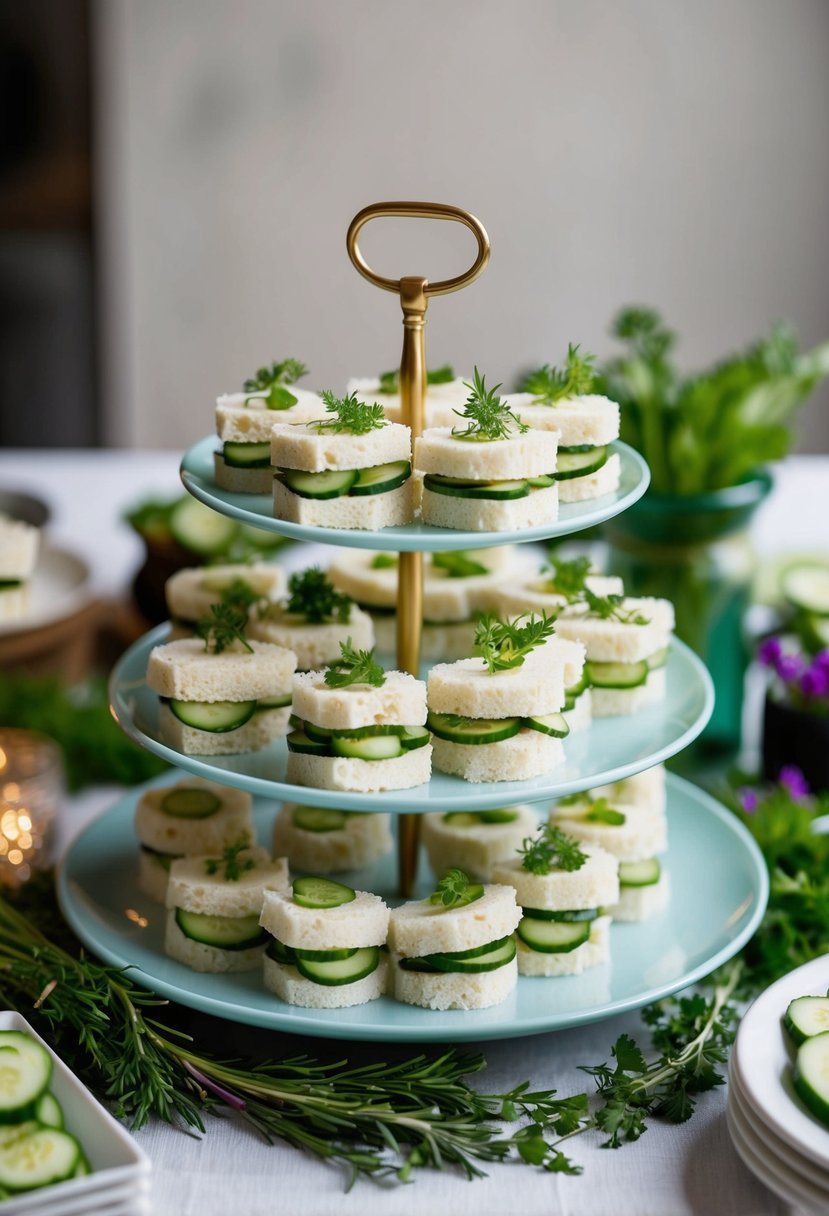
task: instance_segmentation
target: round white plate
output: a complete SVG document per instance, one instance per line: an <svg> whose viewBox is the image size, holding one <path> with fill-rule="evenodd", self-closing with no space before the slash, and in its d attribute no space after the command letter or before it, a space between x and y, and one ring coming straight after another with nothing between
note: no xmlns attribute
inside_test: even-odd
<svg viewBox="0 0 829 1216"><path fill-rule="evenodd" d="M211 757L187 756L161 743L157 732L158 696L146 687L145 676L150 650L165 640L169 626L163 625L143 636L118 660L110 680L111 709L123 730L135 741L172 764L196 774L247 790L251 794L343 809L400 812L484 809L560 796L617 780L648 768L681 751L700 733L711 715L713 691L709 674L694 652L674 638L667 664L667 691L663 700L630 716L600 719L564 740L565 763L547 774L525 781L474 784L435 771L427 785L370 795L316 789L286 783L287 745L283 737L256 753Z"/></svg>
<svg viewBox="0 0 829 1216"><path fill-rule="evenodd" d="M516 531L488 532L466 531L433 527L419 521L375 531L349 530L303 525L273 518L272 496L231 493L215 485L213 455L219 444L214 434L210 435L193 445L184 455L181 465L182 482L189 493L217 511L264 530L294 539L357 548L403 551L430 551L465 550L565 536L594 526L626 510L645 493L651 478L647 465L635 450L617 440L609 446L612 453L618 453L621 459L620 485L616 492L583 502L560 505L556 521Z"/></svg>
<svg viewBox="0 0 829 1216"><path fill-rule="evenodd" d="M730 1136L735 1149L747 1168L768 1188L787 1202L814 1214L829 1212L829 1193L814 1187L806 1180L773 1159L766 1150L763 1142L750 1134L732 1106L728 1105L726 1119Z"/></svg>
<svg viewBox="0 0 829 1216"><path fill-rule="evenodd" d="M792 1171L799 1177L826 1194L826 1199L829 1203L829 1173L814 1162L798 1152L790 1145L779 1138L750 1106L745 1098L738 1069L729 1067L728 1100L735 1122L749 1143L756 1142L756 1146L762 1146L763 1153L768 1157L770 1166Z"/></svg>
<svg viewBox="0 0 829 1216"><path fill-rule="evenodd" d="M161 995L216 1016L293 1033L350 1040L456 1042L528 1035L598 1020L649 1003L698 981L733 956L753 933L765 909L768 891L767 870L755 842L737 819L697 787L668 774L667 805L670 850L666 862L671 882L671 900L663 912L643 924L614 924L611 928L611 962L578 976L547 980L519 977L516 989L503 1004L480 1011L432 1011L401 1004L387 997L347 1010L313 1010L284 1005L263 988L259 970L239 975L201 975L166 957L163 950L164 909L141 893L136 886L137 847L132 824L134 807L141 791L133 791L92 824L73 842L59 870L58 889L62 910L76 934L95 955L116 966L130 966L135 980ZM341 876L349 885L376 891L395 903L395 862L392 853L367 872ZM254 812L259 840L269 845L277 804L256 798ZM422 857L417 894L429 893L435 881Z"/></svg>
<svg viewBox="0 0 829 1216"><path fill-rule="evenodd" d="M36 566L29 584L29 610L26 616L16 620L0 621L0 637L31 631L66 619L81 609L90 599L89 583L90 571L85 561L72 551L42 542Z"/></svg>

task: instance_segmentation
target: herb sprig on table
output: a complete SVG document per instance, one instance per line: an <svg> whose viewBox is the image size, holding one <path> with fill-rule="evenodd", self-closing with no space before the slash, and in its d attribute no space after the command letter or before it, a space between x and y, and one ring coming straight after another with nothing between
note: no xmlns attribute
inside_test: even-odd
<svg viewBox="0 0 829 1216"><path fill-rule="evenodd" d="M452 411L467 422L465 429L454 427L451 434L460 439L495 441L510 438L515 434L526 433L529 429L498 394L499 384L490 390L486 388L485 378L475 367L472 384L464 383L471 392L462 410Z"/></svg>
<svg viewBox="0 0 829 1216"><path fill-rule="evenodd" d="M350 637L344 642L340 642L341 659L326 670L324 678L325 684L330 687L343 687L355 684L368 684L374 687L381 687L385 682L385 671L374 659L374 651L354 650Z"/></svg>
<svg viewBox="0 0 829 1216"><path fill-rule="evenodd" d="M520 385L519 391L532 394L543 404L553 405L561 399L590 393L598 374L595 364L595 355L588 353L580 354L580 345L569 344L564 365L561 369L545 364L527 374Z"/></svg>
<svg viewBox="0 0 829 1216"><path fill-rule="evenodd" d="M382 406L378 403L368 404L359 400L355 392L338 399L328 390L324 390L321 395L329 418L317 420L309 424L320 430L329 430L335 433L347 433L355 435L365 434L388 425Z"/></svg>
<svg viewBox="0 0 829 1216"><path fill-rule="evenodd" d="M477 621L473 648L484 660L490 673L521 667L529 654L554 634L555 618L543 612L539 615L533 614L510 621L505 621L492 614L484 614Z"/></svg>
<svg viewBox="0 0 829 1216"><path fill-rule="evenodd" d="M271 410L282 410L290 408L297 403L297 398L286 386L294 383L302 377L308 374L308 368L298 360L289 358L281 362L274 362L268 367L261 367L254 376L245 380L243 387L248 399L261 397L262 393L266 393L264 400L267 408Z"/></svg>

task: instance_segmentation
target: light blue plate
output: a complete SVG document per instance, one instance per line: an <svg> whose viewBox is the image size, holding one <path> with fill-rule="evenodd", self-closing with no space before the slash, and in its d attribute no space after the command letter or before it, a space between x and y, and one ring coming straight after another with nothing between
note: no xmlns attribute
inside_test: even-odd
<svg viewBox="0 0 829 1216"><path fill-rule="evenodd" d="M611 962L579 976L550 979L519 978L517 988L507 1001L488 1010L435 1012L404 1005L385 997L352 1009L321 1011L285 1005L263 988L259 971L236 975L199 975L163 954L163 908L140 893L135 882L137 848L132 825L133 810L140 791L134 791L89 826L71 847L59 871L58 891L63 913L76 934L95 955L116 966L132 966L135 980L163 996L211 1014L280 1031L348 1040L452 1042L522 1036L592 1022L654 1001L702 978L735 954L755 931L767 903L768 885L766 867L754 840L732 815L695 786L669 774L668 797L670 903L663 913L643 924L614 924L611 928ZM371 871L345 877L345 882L385 894L394 890L393 859L390 855ZM260 841L269 842L275 804L256 799L255 812ZM425 863L421 867L418 895L426 894L434 885Z"/></svg>
<svg viewBox="0 0 829 1216"><path fill-rule="evenodd" d="M614 493L580 503L561 504L557 521L518 531L484 532L444 529L417 522L375 531L346 530L305 525L274 519L272 496L232 493L217 487L214 481L213 454L219 443L212 434L194 444L184 455L181 465L181 479L188 492L220 513L267 531L294 539L357 548L402 551L441 551L479 548L566 536L593 526L626 510L645 493L651 478L647 464L635 450L617 440L609 449L622 457L619 489Z"/></svg>
<svg viewBox="0 0 829 1216"><path fill-rule="evenodd" d="M495 808L522 801L533 801L579 791L628 776L660 762L685 748L704 729L713 708L713 689L709 673L694 653L677 639L672 640L667 666L667 691L663 701L629 716L595 720L587 729L574 733L564 741L565 764L549 773L527 781L474 784L435 771L428 785L369 795L321 790L286 783L287 744L283 737L256 753L211 757L186 756L160 742L157 731L159 698L146 687L145 676L150 649L165 640L169 626L163 624L140 639L115 664L110 683L110 706L120 726L136 742L179 768L262 796L342 809L406 812Z"/></svg>

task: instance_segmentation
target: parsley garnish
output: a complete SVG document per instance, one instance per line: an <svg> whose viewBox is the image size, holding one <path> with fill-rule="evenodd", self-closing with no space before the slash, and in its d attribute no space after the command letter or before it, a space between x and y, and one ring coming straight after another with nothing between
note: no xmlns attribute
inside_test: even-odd
<svg viewBox="0 0 829 1216"><path fill-rule="evenodd" d="M237 577L220 592L220 600L222 604L247 613L252 606L260 601L261 597L243 577Z"/></svg>
<svg viewBox="0 0 829 1216"><path fill-rule="evenodd" d="M541 828L537 836L525 838L518 852L522 855L522 868L536 875L546 875L553 869L571 872L579 870L587 861L587 857L582 851L577 841L567 835L554 825L546 823Z"/></svg>
<svg viewBox="0 0 829 1216"><path fill-rule="evenodd" d="M568 348L565 365L562 369L546 364L527 374L521 385L521 391L529 393L545 404L552 405L559 400L589 393L598 374L594 366L595 356L589 353L579 354L579 345L568 344Z"/></svg>
<svg viewBox="0 0 829 1216"><path fill-rule="evenodd" d="M554 632L555 618L543 613L539 616L533 613L526 618L522 616L511 621L504 621L493 614L483 614L477 622L474 643L475 650L484 660L490 673L520 667L529 653L548 639Z"/></svg>
<svg viewBox="0 0 829 1216"><path fill-rule="evenodd" d="M341 660L329 667L325 672L325 684L330 687L342 687L354 684L368 684L374 687L381 687L385 681L385 671L374 659L374 651L355 651L350 638L340 644Z"/></svg>
<svg viewBox="0 0 829 1216"><path fill-rule="evenodd" d="M379 377L378 392L384 395L391 395L400 392L400 373L398 368L390 371L383 372ZM427 370L426 379L427 385L436 385L451 382L455 377L454 369L448 364L436 369Z"/></svg>
<svg viewBox="0 0 829 1216"><path fill-rule="evenodd" d="M375 555L371 563L371 568L378 569L395 568L398 564L398 557L393 554L380 552Z"/></svg>
<svg viewBox="0 0 829 1216"><path fill-rule="evenodd" d="M194 629L195 635L205 641L205 649L215 654L220 654L238 642L249 652L253 653L253 648L244 636L248 621L247 607L242 607L235 603L220 602L211 606L209 615L200 619Z"/></svg>
<svg viewBox="0 0 829 1216"><path fill-rule="evenodd" d="M385 418L382 405L376 402L370 405L359 401L355 392L343 398L337 398L328 390L324 390L321 395L327 411L332 417L315 421L308 424L322 430L330 430L336 433L365 434L388 425Z"/></svg>
<svg viewBox="0 0 829 1216"><path fill-rule="evenodd" d="M343 624L349 621L352 600L346 595L338 591L329 580L325 573L319 567L313 567L293 574L289 577L287 611L302 615L309 624L319 624L334 620Z"/></svg>
<svg viewBox="0 0 829 1216"><path fill-rule="evenodd" d="M541 567L541 573L549 590L566 598L569 603L575 602L581 598L585 589L586 579L591 570L591 560L585 556L580 556L572 560L566 560L553 557Z"/></svg>
<svg viewBox="0 0 829 1216"><path fill-rule="evenodd" d="M453 410L458 416L467 420L466 429L453 428L452 435L458 438L481 439L491 441L512 438L515 433L525 433L529 429L497 394L500 384L490 390L486 388L485 377L481 375L476 366L474 370L473 383L463 382L471 392L462 410Z"/></svg>
<svg viewBox="0 0 829 1216"><path fill-rule="evenodd" d="M448 870L438 884L436 889L429 897L430 903L440 905L446 909L462 906L471 902L483 893L480 884L473 884L465 872L455 867Z"/></svg>
<svg viewBox="0 0 829 1216"><path fill-rule="evenodd" d="M239 881L243 873L248 872L255 867L255 861L250 857L240 860L239 854L250 847L250 841L247 835L243 835L235 842L225 847L220 858L208 858L205 862L207 875L214 876L224 867L224 879L231 882Z"/></svg>
<svg viewBox="0 0 829 1216"><path fill-rule="evenodd" d="M284 386L293 383L308 373L308 368L296 359L290 358L278 363L274 361L270 367L260 368L254 377L245 380L243 388L247 395L246 402L253 397L264 400L267 408L273 410L282 410L290 408L297 403L297 397ZM263 399L261 395L263 390L267 390L267 394Z"/></svg>
<svg viewBox="0 0 829 1216"><path fill-rule="evenodd" d="M451 552L437 552L432 555L432 567L446 571L449 578L464 578L489 573L488 568L480 562L470 558L468 554L461 550Z"/></svg>
<svg viewBox="0 0 829 1216"><path fill-rule="evenodd" d="M598 596L585 587L584 592L584 598L588 605L590 614L605 620L614 620L624 624L645 625L650 624L650 618L644 616L635 609L624 609L624 596L617 594L610 594L606 596Z"/></svg>

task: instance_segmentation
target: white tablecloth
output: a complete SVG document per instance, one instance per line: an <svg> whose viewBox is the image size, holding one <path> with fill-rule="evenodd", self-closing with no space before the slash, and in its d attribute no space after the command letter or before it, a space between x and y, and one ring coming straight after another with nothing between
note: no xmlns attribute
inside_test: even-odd
<svg viewBox="0 0 829 1216"><path fill-rule="evenodd" d="M461 1216L689 1216L775 1216L788 1210L747 1171L732 1148L725 1123L725 1088L700 1098L698 1113L682 1126L653 1125L641 1140L618 1151L603 1150L592 1132L570 1142L572 1156L585 1167L581 1177L550 1175L522 1166L490 1165L487 1179L471 1184L450 1173L418 1174L415 1184L394 1189L361 1182L346 1196L341 1172L280 1144L268 1146L235 1119L212 1118L203 1140L155 1122L137 1135L153 1162L154 1216L270 1216L274 1213L309 1216L407 1216L418 1211ZM25 489L45 497L53 508L52 539L83 554L92 566L95 592L105 595L122 592L139 562L141 546L128 527L118 521L123 509L152 492L172 496L179 490L175 453L98 452L0 452L0 487ZM575 1066L608 1060L612 1044L622 1031L644 1038L640 1018L634 1014L569 1031L480 1045L489 1065L479 1084L494 1092L529 1078L534 1088L556 1088L562 1095L585 1089L585 1078ZM829 458L796 457L781 465L773 495L758 513L752 531L761 554L825 548L829 493ZM119 791L97 790L69 800L63 822L67 838L113 802ZM324 1041L268 1035L267 1053L324 1052ZM241 1050L248 1032L245 1028L228 1028L228 1052Z"/></svg>

